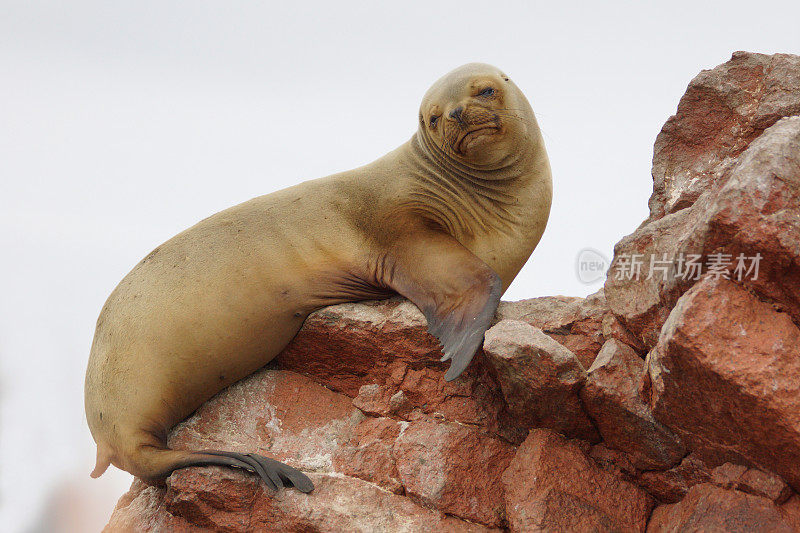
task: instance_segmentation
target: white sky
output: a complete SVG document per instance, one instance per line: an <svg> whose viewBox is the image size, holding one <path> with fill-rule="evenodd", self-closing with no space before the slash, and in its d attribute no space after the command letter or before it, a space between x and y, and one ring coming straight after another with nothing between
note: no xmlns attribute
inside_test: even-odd
<svg viewBox="0 0 800 533"><path fill-rule="evenodd" d="M668 2L657 8L645 2L576 3L564 2L398 2L391 7L373 2L304 3L289 10L286 2L34 2L1 0L0 5L0 279L0 521L8 532L32 526L54 487L69 481L98 498L103 523L129 478L113 468L100 480L87 482L95 451L82 415L83 374L97 314L112 288L139 259L161 242L212 213L252 197L369 162L407 140L415 129L418 104L427 87L445 72L465 62L485 61L503 68L526 93L540 119L553 169L554 199L549 225L538 248L505 297L512 299L558 294L586 295L603 284L584 285L577 281L573 265L579 249L592 246L610 257L613 245L646 217L653 141L694 74L728 60L733 50L800 53L800 2Z"/></svg>

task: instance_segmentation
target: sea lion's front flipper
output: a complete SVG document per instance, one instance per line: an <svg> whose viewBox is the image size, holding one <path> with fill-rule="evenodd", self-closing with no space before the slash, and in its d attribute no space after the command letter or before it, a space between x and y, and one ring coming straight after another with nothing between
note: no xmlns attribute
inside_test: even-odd
<svg viewBox="0 0 800 533"><path fill-rule="evenodd" d="M451 365L444 378L448 381L455 379L468 365L481 344L498 305L502 291L502 283L499 277L489 266L450 236L441 232L429 231L421 232L416 231L405 237L401 237L387 257L384 279L386 284L416 304L426 317L429 332L438 338L443 348L444 355L442 361L451 360Z"/></svg>

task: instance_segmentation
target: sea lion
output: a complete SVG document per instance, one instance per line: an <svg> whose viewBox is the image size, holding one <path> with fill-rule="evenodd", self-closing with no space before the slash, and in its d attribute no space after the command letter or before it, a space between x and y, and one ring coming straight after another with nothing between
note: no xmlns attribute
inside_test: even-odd
<svg viewBox="0 0 800 533"><path fill-rule="evenodd" d="M467 64L443 76L426 92L419 111L419 128L408 142L368 165L262 196L210 216L161 245L135 266L110 295L98 319L86 375L85 404L88 425L97 444L97 464L91 476L100 476L111 463L145 480L156 483L178 468L200 465L221 465L242 468L258 474L272 490L291 485L307 493L314 486L301 471L262 456L214 450L185 451L166 448L167 432L215 394L265 365L289 343L312 311L334 303L387 297L397 292L414 302L427 318L429 331L438 338L451 365L444 379L453 380L465 369L479 346L502 295L537 245L548 220L552 191L550 167L537 121L525 96L501 70L486 64Z"/></svg>

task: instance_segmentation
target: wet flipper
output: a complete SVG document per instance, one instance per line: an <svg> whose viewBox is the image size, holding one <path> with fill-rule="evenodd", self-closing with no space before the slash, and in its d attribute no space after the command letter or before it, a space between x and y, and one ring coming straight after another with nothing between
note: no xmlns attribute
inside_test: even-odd
<svg viewBox="0 0 800 533"><path fill-rule="evenodd" d="M502 282L498 275L485 263L450 236L440 232L431 231L421 234L416 231L394 247L389 258L391 267L387 271L385 283L417 305L427 319L429 332L440 341L444 354L442 361L451 360L451 365L444 377L448 381L452 381L464 371L481 345L499 303L502 292Z"/></svg>
<svg viewBox="0 0 800 533"><path fill-rule="evenodd" d="M234 452L211 450L206 450L193 453L185 460L181 466L207 466L211 465L226 466L243 469L258 475L271 490L276 491L281 488L288 487L293 487L305 493L311 492L314 486L311 480L300 471L290 466L272 459L256 454L242 454Z"/></svg>

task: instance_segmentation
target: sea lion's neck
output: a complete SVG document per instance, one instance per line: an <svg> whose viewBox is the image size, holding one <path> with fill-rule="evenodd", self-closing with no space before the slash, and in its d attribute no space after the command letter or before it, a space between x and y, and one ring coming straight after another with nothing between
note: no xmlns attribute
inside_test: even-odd
<svg viewBox="0 0 800 533"><path fill-rule="evenodd" d="M484 169L469 167L449 156L432 143L431 139L418 131L405 146L405 163L411 171L410 197L402 199L404 203L461 240L473 237L478 233L487 233L492 231L511 232L524 220L531 187L537 176L537 165L541 165L536 153L536 144L529 143L518 153L514 154L498 168Z"/></svg>

